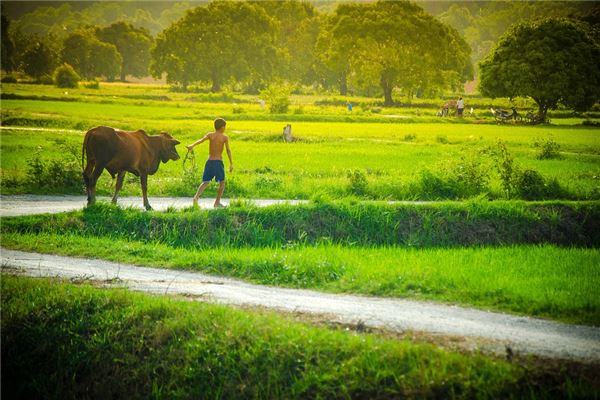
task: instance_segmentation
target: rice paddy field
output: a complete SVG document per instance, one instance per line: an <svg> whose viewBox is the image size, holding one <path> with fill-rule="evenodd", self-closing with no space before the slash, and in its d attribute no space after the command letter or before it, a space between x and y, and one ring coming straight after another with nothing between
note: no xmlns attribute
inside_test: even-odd
<svg viewBox="0 0 600 400"><path fill-rule="evenodd" d="M474 115L463 119L435 117L442 99L417 99L411 104L386 109L370 98L293 94L288 114L272 114L260 107L257 96L241 94L177 93L162 85L100 84L100 88L60 89L40 85L2 84L0 162L1 194L84 194L81 179L81 144L86 130L102 124L128 130L144 129L151 134L167 131L180 141L181 161L164 163L149 181L149 195L190 197L196 192L207 150L199 146L184 166L185 146L211 131L213 118L225 117L235 168L227 177L226 197L232 198L230 207L220 210L190 209L146 212L103 204L64 214L2 218L1 243L4 248L98 258L141 265L201 271L263 284L344 293L434 301L600 327L600 131L595 113L573 115L563 109L552 112L550 125L495 124L488 107L508 107L506 100L467 97L467 107L474 106ZM15 376L26 370L32 380L10 388L29 398L40 393L69 393L68 397L191 398L201 393L210 398L318 398L597 398L600 392L597 366L528 360L518 363L475 352L465 353L401 338L321 326L272 313L164 299L55 281L2 275L2 360L10 359ZM254 198L309 199L308 204L256 208L243 201ZM129 175L121 195L141 195L137 178ZM106 172L99 180L99 194L111 195L114 182ZM282 128L291 123L294 142L283 142ZM92 371L112 385L94 385ZM11 351L16 348L29 349L20 360ZM37 373L26 366L45 359ZM344 107L349 99L355 106L351 114ZM519 99L522 109L534 106ZM44 379L54 369L53 381Z"/></svg>
<svg viewBox="0 0 600 400"><path fill-rule="evenodd" d="M378 113L357 111L350 114L341 106L321 105L315 96L296 96L291 100L303 109L301 114L293 113L272 115L258 105L256 96L171 93L166 88L141 86L102 85L100 90L78 89L67 91L36 85L3 85L2 115L1 168L4 194L26 192L61 193L66 190L58 185L32 185L28 177L28 160L38 153L40 159L80 162L80 148L84 132L95 126L104 125L133 130L143 129L152 134L167 130L184 144L189 144L212 130L212 119L221 115L229 121L227 132L231 139L235 170L228 178L229 186L226 192L230 197L308 199L317 195L334 198L351 197L388 200L416 200L461 199L478 196L494 199L506 197L498 169L499 162L492 156L502 143L519 168L538 172L551 188L519 196L528 199L567 199L588 200L600 198L600 144L597 127L582 125L583 119L563 118L553 120L561 123L534 127L510 124L498 125L482 110L482 116L461 119L434 117L435 108L411 108L379 109ZM184 166L182 161L165 163L150 180L149 189L151 196L193 196L206 155L204 148L196 148L193 161ZM540 143L548 142L558 145L558 151L542 159ZM113 183L106 173L99 181L101 195L110 193ZM284 143L281 132L286 123L291 123L295 142ZM136 195L141 191L131 176L123 191L123 195ZM485 104L499 102L486 99L472 99ZM183 160L186 150L182 144L179 148ZM70 187L70 192L82 192L81 188Z"/></svg>

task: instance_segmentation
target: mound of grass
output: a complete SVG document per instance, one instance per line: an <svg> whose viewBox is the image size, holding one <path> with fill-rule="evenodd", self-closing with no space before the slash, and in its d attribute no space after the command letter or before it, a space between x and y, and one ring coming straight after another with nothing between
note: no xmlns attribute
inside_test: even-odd
<svg viewBox="0 0 600 400"><path fill-rule="evenodd" d="M359 335L342 331L313 328L270 313L251 313L220 306L157 298L118 290L101 290L86 286L80 287L39 279L19 278L3 275L1 283L2 327L2 395L11 398L228 398L476 398L564 397L592 395L592 389L584 378L564 372L550 374L477 355L466 356L439 350L429 345L416 345L406 341L394 341L371 335Z"/></svg>
<svg viewBox="0 0 600 400"><path fill-rule="evenodd" d="M546 243L569 246L600 246L600 240L600 202L482 202L417 204L355 203L336 203L313 203L295 206L283 205L262 208L243 206L220 210L210 210L162 212L145 212L104 204L98 204L80 211L55 215L3 218L2 232L41 233L73 233L92 236L105 236L195 248L224 247L254 247L325 243L368 246L393 245L416 247L441 247L487 245L538 244Z"/></svg>

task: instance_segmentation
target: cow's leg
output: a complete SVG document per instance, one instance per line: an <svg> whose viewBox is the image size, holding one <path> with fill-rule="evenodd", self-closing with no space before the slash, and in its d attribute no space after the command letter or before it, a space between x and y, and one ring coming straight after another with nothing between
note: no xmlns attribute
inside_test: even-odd
<svg viewBox="0 0 600 400"><path fill-rule="evenodd" d="M143 198L143 203L146 210L152 210L152 208L149 203L147 196L147 174L141 174L140 177L141 186L142 190Z"/></svg>
<svg viewBox="0 0 600 400"><path fill-rule="evenodd" d="M117 199L119 191L122 189L124 178L127 172L123 171L118 173L117 178L114 195L112 199L112 203L115 204L117 203Z"/></svg>
<svg viewBox="0 0 600 400"><path fill-rule="evenodd" d="M89 186L88 205L94 204L95 203L96 195L96 187L97 181L99 177L102 173L105 166L96 164L90 178L89 179Z"/></svg>
<svg viewBox="0 0 600 400"><path fill-rule="evenodd" d="M91 177L95 164L94 160L90 160L89 157L85 168L82 174L83 177L86 190L88 205L90 205L92 201L91 194L91 183L90 181Z"/></svg>

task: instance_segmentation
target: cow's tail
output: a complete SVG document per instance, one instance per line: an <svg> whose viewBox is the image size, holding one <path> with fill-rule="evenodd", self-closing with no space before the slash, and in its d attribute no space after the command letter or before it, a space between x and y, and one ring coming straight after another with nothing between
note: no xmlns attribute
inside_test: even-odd
<svg viewBox="0 0 600 400"><path fill-rule="evenodd" d="M81 163L82 171L83 172L85 168L86 147L89 135L89 131L87 131L85 136L84 139L82 146L82 159Z"/></svg>

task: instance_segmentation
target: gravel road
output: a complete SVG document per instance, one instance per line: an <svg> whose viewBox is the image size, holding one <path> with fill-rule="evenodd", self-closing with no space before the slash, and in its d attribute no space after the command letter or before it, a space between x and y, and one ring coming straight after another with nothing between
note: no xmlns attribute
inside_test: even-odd
<svg viewBox="0 0 600 400"><path fill-rule="evenodd" d="M306 290L287 289L249 284L240 281L193 272L141 267L98 260L74 258L15 251L1 248L2 272L23 274L31 276L58 277L69 279L97 281L107 285L123 286L132 290L158 294L181 294L202 301L244 306L263 307L283 311L325 315L333 322L353 324L360 323L367 327L382 328L398 332L414 331L437 335L445 335L466 337L484 340L492 351L503 351L505 346L510 346L515 353L539 355L543 357L591 362L600 362L600 328L575 325L446 305L397 299L329 294Z"/></svg>
<svg viewBox="0 0 600 400"><path fill-rule="evenodd" d="M16 195L12 196L0 196L0 217L25 215L49 213L56 213L81 209L85 206L87 201L85 196ZM148 199L154 210L163 211L170 207L178 209L189 207L192 205L192 198L178 197L156 197ZM302 200L251 199L249 202L258 206L267 206L275 204L297 204L307 202ZM123 197L118 199L118 204L123 207L132 207L143 209L143 204L141 196L139 197ZM214 198L204 198L199 201L200 208L213 208ZM98 197L98 201L110 201L111 197ZM223 204L229 204L230 199L222 199Z"/></svg>

